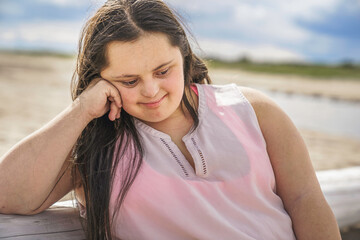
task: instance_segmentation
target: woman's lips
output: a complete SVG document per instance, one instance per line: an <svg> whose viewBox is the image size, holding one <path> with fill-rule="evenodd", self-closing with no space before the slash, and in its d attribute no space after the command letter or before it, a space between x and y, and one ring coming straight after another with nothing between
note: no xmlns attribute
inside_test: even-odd
<svg viewBox="0 0 360 240"><path fill-rule="evenodd" d="M160 106L162 102L165 98L167 95L167 94L165 95L160 99L156 101L144 103L140 103L143 105L149 108L156 108Z"/></svg>

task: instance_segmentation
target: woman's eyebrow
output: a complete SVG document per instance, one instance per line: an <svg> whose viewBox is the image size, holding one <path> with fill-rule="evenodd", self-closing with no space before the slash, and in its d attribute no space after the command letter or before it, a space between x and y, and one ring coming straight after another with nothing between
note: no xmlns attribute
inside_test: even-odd
<svg viewBox="0 0 360 240"><path fill-rule="evenodd" d="M154 69L152 70L154 71L158 70L167 65L171 63L174 59L170 60L170 61L163 64L162 64Z"/></svg>
<svg viewBox="0 0 360 240"><path fill-rule="evenodd" d="M116 76L112 76L113 79L124 78L129 78L136 77L139 75L131 74L124 74L122 75ZM173 59L169 61L160 65L151 71L155 71L158 70L174 61L174 59Z"/></svg>

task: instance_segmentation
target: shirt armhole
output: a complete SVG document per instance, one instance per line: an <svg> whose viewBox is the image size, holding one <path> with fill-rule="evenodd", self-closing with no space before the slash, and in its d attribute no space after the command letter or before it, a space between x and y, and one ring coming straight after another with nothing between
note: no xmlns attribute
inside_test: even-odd
<svg viewBox="0 0 360 240"><path fill-rule="evenodd" d="M198 94L199 96L197 86L195 84L191 84L193 85L190 85L190 87L198 97Z"/></svg>

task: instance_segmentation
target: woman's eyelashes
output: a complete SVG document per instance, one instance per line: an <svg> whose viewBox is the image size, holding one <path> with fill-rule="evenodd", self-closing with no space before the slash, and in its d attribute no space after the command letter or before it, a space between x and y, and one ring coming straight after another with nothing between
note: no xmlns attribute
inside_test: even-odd
<svg viewBox="0 0 360 240"><path fill-rule="evenodd" d="M162 77L166 76L169 72L169 68L167 68L158 72L157 73L156 75Z"/></svg>
<svg viewBox="0 0 360 240"><path fill-rule="evenodd" d="M133 79L135 80L127 81L122 81L122 84L126 86L135 86L138 81L138 79Z"/></svg>
<svg viewBox="0 0 360 240"><path fill-rule="evenodd" d="M159 71L155 73L155 76L161 78L165 77L169 74L170 70L170 68L166 68L166 69ZM121 81L121 82L124 86L131 87L135 86L138 83L139 79L132 79L134 80L125 81Z"/></svg>

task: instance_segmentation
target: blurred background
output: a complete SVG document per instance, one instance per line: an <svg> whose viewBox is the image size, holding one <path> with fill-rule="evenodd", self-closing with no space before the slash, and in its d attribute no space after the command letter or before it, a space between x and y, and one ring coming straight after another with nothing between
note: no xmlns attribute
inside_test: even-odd
<svg viewBox="0 0 360 240"><path fill-rule="evenodd" d="M167 2L180 13L189 25L207 56L228 60L236 60L246 57L254 61L283 62L342 63L360 62L360 0L320 0L316 1L306 0L292 0L288 1L274 0L262 0L258 1L244 0L227 0L221 1L211 0L183 1L167 0ZM0 0L0 6L1 26L0 47L8 49L44 50L65 52L74 54L80 30L85 20L105 0L15 0Z"/></svg>
<svg viewBox="0 0 360 240"><path fill-rule="evenodd" d="M214 84L234 83L259 89L263 91L275 100L291 118L299 129L308 147L316 171L356 166L360 166L360 0L291 0L287 1L277 0L225 0L221 1L213 0L166 0L182 17L192 35L192 41L195 52L206 59ZM78 40L82 26L95 10L105 2L104 0L0 0L0 154L4 154L15 143L47 122L71 103L69 84L74 70ZM354 233L359 228L355 226L343 231L344 239Z"/></svg>

